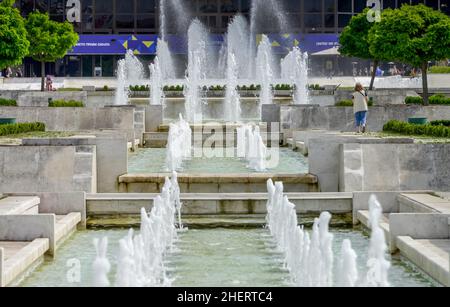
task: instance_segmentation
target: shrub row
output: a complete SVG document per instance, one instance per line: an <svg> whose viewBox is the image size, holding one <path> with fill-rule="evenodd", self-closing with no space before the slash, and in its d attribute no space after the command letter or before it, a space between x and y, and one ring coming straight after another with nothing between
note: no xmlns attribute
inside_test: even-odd
<svg viewBox="0 0 450 307"><path fill-rule="evenodd" d="M435 74L450 74L450 66L434 66L429 69L430 73Z"/></svg>
<svg viewBox="0 0 450 307"><path fill-rule="evenodd" d="M142 91L140 92L148 91L150 90L149 85L136 85L134 86L130 86L129 89L131 91Z"/></svg>
<svg viewBox="0 0 450 307"><path fill-rule="evenodd" d="M385 124L382 131L389 132L394 132L409 135L420 135L436 137L450 137L450 128L442 125L438 126L430 125L432 124L418 125L412 124L405 122L393 120Z"/></svg>
<svg viewBox="0 0 450 307"><path fill-rule="evenodd" d="M67 101L63 100L54 100L49 102L49 107L84 107L84 106L83 102L79 101L71 100Z"/></svg>
<svg viewBox="0 0 450 307"><path fill-rule="evenodd" d="M167 85L163 87L163 90L166 91L182 91L184 90L184 86L180 85L172 86L174 85L170 86L167 86Z"/></svg>
<svg viewBox="0 0 450 307"><path fill-rule="evenodd" d="M430 122L431 125L436 126L443 126L450 127L450 120L438 120Z"/></svg>
<svg viewBox="0 0 450 307"><path fill-rule="evenodd" d="M280 90L280 91L284 90L285 91L289 91L294 90L295 86L288 84L278 84L275 86L275 90Z"/></svg>
<svg viewBox="0 0 450 307"><path fill-rule="evenodd" d="M350 99L344 99L346 100L341 100L341 101L335 104L335 106L340 107L353 107L353 101ZM368 106L371 107L374 105L374 102L372 97L369 98Z"/></svg>
<svg viewBox="0 0 450 307"><path fill-rule="evenodd" d="M17 106L17 102L16 101L12 99L8 99L0 98L0 106Z"/></svg>
<svg viewBox="0 0 450 307"><path fill-rule="evenodd" d="M429 98L429 103L432 105L450 105L450 98L448 98L441 94L436 94L438 95L434 95ZM423 105L424 101L422 97L413 97L410 96L406 97L405 102L407 104L416 104Z"/></svg>
<svg viewBox="0 0 450 307"><path fill-rule="evenodd" d="M37 122L33 123L20 123L10 124L0 125L0 136L12 135L15 134L31 132L40 131L45 131L45 124L40 122Z"/></svg>
<svg viewBox="0 0 450 307"><path fill-rule="evenodd" d="M319 84L314 84L316 85L310 85L308 86L309 90L325 90L325 88L320 86Z"/></svg>
<svg viewBox="0 0 450 307"><path fill-rule="evenodd" d="M250 84L252 85L249 86L245 85L241 86L237 86L237 90L244 91L256 91L261 90L261 85Z"/></svg>

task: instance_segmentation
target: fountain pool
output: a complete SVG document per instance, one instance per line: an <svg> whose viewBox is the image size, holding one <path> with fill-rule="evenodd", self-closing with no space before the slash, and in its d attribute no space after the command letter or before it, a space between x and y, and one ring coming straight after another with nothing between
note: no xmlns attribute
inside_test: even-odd
<svg viewBox="0 0 450 307"><path fill-rule="evenodd" d="M195 157L190 160L184 161L182 168L181 173L226 174L256 173L257 172L246 167L248 163L242 159L234 158L217 157L209 158L199 158ZM151 149L139 149L135 152L129 155L128 162L128 174L155 173L165 173L165 169L166 149L153 148ZM303 174L308 173L308 159L302 155L287 148L279 148L279 163L277 167L272 169L266 171L270 173L287 174Z"/></svg>
<svg viewBox="0 0 450 307"><path fill-rule="evenodd" d="M276 252L274 243L267 229L229 229L217 228L209 229L190 230L179 234L179 239L176 245L176 251L167 258L170 277L175 279L172 286L187 286L191 287L202 286L238 286L242 287L267 286L275 287L290 286L289 274L283 267L281 254ZM92 239L108 236L109 240L108 257L113 267L108 277L113 281L118 260L114 258L119 248L118 241L127 234L128 229L109 229L107 230L90 230L78 232L61 247L55 260L46 261L20 283L19 286L36 287L90 286L92 278L91 265L96 255L92 243ZM401 287L428 287L438 285L419 272L414 266L400 258L395 257L392 261L393 265L389 273L389 279L392 286ZM369 239L360 231L355 231L351 229L330 229L335 236L334 252L338 254L343 240L350 239L353 247L362 258L358 258L359 272L366 272L366 259L369 246ZM73 265L73 261L79 261L81 273L79 282L73 283L67 278Z"/></svg>

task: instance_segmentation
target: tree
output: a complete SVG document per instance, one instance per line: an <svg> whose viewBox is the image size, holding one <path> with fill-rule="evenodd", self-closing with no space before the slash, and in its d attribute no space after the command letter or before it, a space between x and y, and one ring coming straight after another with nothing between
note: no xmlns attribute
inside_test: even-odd
<svg viewBox="0 0 450 307"><path fill-rule="evenodd" d="M373 68L370 86L370 90L372 90L380 58L376 58L370 51L370 47L368 39L369 33L375 23L368 20L369 7L362 12L352 17L348 25L344 29L339 38L340 44L339 52L343 55L369 60L373 60Z"/></svg>
<svg viewBox="0 0 450 307"><path fill-rule="evenodd" d="M424 101L427 106L429 102L428 83L428 61L438 61L450 58L450 18L442 13L424 5L404 5L399 9L384 11L381 22L376 24L371 30L369 34L370 52L375 56L381 58L387 58L422 68L423 90Z"/></svg>
<svg viewBox="0 0 450 307"><path fill-rule="evenodd" d="M21 64L23 59L28 53L29 44L23 18L21 16L19 10L13 7L15 0L3 0L0 4L0 70L7 67Z"/></svg>
<svg viewBox="0 0 450 307"><path fill-rule="evenodd" d="M29 56L41 63L41 90L44 91L45 69L45 62L53 62L65 56L67 52L73 48L79 39L78 35L74 30L72 25L67 21L62 23L50 20L48 15L42 13L36 12L29 15L26 21L26 27L28 38L30 42L30 47Z"/></svg>

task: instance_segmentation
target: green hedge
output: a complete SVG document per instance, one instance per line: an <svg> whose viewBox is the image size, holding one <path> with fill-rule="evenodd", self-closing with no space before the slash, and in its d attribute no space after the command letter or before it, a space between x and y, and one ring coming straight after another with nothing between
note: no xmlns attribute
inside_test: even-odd
<svg viewBox="0 0 450 307"><path fill-rule="evenodd" d="M434 121L430 122L431 125L436 126L443 126L450 127L450 120L436 120L438 121Z"/></svg>
<svg viewBox="0 0 450 307"><path fill-rule="evenodd" d="M293 86L289 84L278 84L276 85L275 86L275 90L280 91L289 91L294 90L294 86Z"/></svg>
<svg viewBox="0 0 450 307"><path fill-rule="evenodd" d="M134 85L136 86L131 86L129 87L130 91L139 91L143 92L148 91L150 90L149 85Z"/></svg>
<svg viewBox="0 0 450 307"><path fill-rule="evenodd" d="M450 128L443 125L437 126L430 124L421 125L409 124L410 123L394 120L392 120L385 124L382 131L389 132L394 132L409 135L420 135L436 137L450 137Z"/></svg>
<svg viewBox="0 0 450 307"><path fill-rule="evenodd" d="M429 71L430 73L435 74L450 74L450 66L434 66L429 69Z"/></svg>
<svg viewBox="0 0 450 307"><path fill-rule="evenodd" d="M8 99L0 98L0 106L17 106L17 102L16 101L12 99Z"/></svg>
<svg viewBox="0 0 450 307"><path fill-rule="evenodd" d="M429 98L429 103L432 105L450 105L450 98L448 98L441 94L437 94L432 96ZM407 104L416 104L423 105L424 101L422 97L413 97L410 96L406 97L405 102Z"/></svg>
<svg viewBox="0 0 450 307"><path fill-rule="evenodd" d="M308 85L308 89L311 90L325 90L325 88L320 86L319 84L310 84L312 85Z"/></svg>
<svg viewBox="0 0 450 307"><path fill-rule="evenodd" d="M79 101L71 100L67 101L63 100L54 100L49 102L49 107L84 107L84 106L83 102Z"/></svg>
<svg viewBox="0 0 450 307"><path fill-rule="evenodd" d="M12 135L15 134L40 131L45 131L45 124L40 122L36 122L34 123L22 123L10 124L0 125L0 136Z"/></svg>
<svg viewBox="0 0 450 307"><path fill-rule="evenodd" d="M353 101L349 99L344 99L346 100L341 100L341 101L335 104L335 106L340 107L353 107ZM369 100L368 106L371 107L375 104L374 103L372 96Z"/></svg>
<svg viewBox="0 0 450 307"><path fill-rule="evenodd" d="M167 85L163 87L163 90L166 91L182 91L184 90L184 86L180 85L173 86L175 85L169 86Z"/></svg>

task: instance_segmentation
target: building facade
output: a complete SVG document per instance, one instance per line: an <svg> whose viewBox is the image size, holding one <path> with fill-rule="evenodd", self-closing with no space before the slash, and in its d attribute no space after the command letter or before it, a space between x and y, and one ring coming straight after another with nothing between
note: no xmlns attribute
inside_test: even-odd
<svg viewBox="0 0 450 307"><path fill-rule="evenodd" d="M136 52L144 62L150 62L154 57L156 41L161 22L159 14L159 0L17 0L16 4L25 18L32 11L48 12L51 19L58 21L68 20L73 22L75 29L80 35L80 44L67 56L56 63L48 63L47 68L50 73L57 76L85 77L96 76L113 76L117 60L122 58L127 49L134 44ZM354 14L361 12L367 6L367 0L278 0L282 3L289 25L289 32L303 37L307 41L320 45L325 49L337 42L339 34ZM250 20L251 0L181 0L187 16L199 18L215 34L225 33L229 22L238 12ZM450 15L450 0L380 0L381 8L396 8L405 3L412 4L424 3L429 6L442 11ZM24 72L26 76L40 76L40 65L27 58L24 62Z"/></svg>

